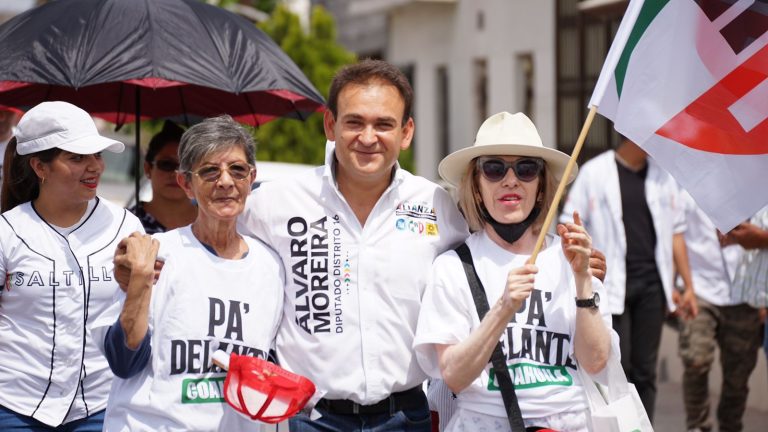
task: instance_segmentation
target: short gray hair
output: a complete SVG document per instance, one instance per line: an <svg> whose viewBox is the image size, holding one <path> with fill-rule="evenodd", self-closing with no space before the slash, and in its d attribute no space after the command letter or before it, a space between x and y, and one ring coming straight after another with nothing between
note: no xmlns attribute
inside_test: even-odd
<svg viewBox="0 0 768 432"><path fill-rule="evenodd" d="M198 163L212 153L227 150L233 147L239 147L243 149L247 160L251 165L255 165L255 143L250 133L241 125L236 122L228 115L209 118L191 127L182 135L179 147L179 171L187 173Z"/></svg>

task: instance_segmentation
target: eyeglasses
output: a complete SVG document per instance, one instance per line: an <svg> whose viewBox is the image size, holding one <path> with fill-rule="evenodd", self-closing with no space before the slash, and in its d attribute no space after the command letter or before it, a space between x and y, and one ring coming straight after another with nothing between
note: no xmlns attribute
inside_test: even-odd
<svg viewBox="0 0 768 432"><path fill-rule="evenodd" d="M245 163L236 162L227 166L225 169L234 180L241 181L247 179L251 173L256 169L252 166ZM188 172L196 175L206 182L215 182L220 178L224 170L220 166L208 165L198 169L197 171L190 171Z"/></svg>
<svg viewBox="0 0 768 432"><path fill-rule="evenodd" d="M151 162L151 165L161 171L166 172L172 172L176 171L179 167L179 163L172 160L168 160L162 159Z"/></svg>
<svg viewBox="0 0 768 432"><path fill-rule="evenodd" d="M484 157L477 158L476 166L487 180L494 183L502 180L509 169L513 170L517 179L523 182L530 182L537 178L544 167L544 160L536 158L524 158L509 162L500 158Z"/></svg>

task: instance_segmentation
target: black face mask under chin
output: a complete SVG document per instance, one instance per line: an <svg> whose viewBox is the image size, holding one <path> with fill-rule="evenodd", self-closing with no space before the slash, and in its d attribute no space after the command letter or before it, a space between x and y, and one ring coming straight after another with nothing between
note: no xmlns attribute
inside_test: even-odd
<svg viewBox="0 0 768 432"><path fill-rule="evenodd" d="M511 244L518 240L526 230L537 218L541 211L540 207L534 207L528 217L524 220L518 223L503 224L493 219L485 207L483 206L482 211L482 215L486 221L503 240Z"/></svg>

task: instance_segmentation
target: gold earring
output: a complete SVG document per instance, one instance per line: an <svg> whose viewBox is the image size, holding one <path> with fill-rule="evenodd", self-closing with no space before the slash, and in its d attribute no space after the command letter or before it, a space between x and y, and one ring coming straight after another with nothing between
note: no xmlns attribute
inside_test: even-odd
<svg viewBox="0 0 768 432"><path fill-rule="evenodd" d="M44 184L46 179L47 178L43 177L41 179L41 184Z"/></svg>

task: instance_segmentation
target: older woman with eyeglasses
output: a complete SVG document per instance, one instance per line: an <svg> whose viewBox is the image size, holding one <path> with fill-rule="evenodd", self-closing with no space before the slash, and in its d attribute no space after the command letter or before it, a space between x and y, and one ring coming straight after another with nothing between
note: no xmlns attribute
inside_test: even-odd
<svg viewBox="0 0 768 432"><path fill-rule="evenodd" d="M457 396L458 408L447 427L447 431L507 431L511 428L498 380L489 359L497 344L501 344L505 366L512 378L525 427L541 427L571 431L588 431L588 406L576 368L594 374L603 371L612 348L609 311L599 303L600 281L593 277L589 268L591 240L575 215L576 223L556 226L559 237L549 234L535 265L528 262L553 197L557 180L562 177L568 156L558 151L544 147L533 123L525 115L502 112L491 117L479 129L475 145L450 154L440 163L439 172L443 179L458 187L459 205L473 233L465 243L468 249L449 251L439 256L433 264L433 276L424 295L414 344L420 365L433 377L442 378ZM479 279L479 296L486 296L490 308L483 318L479 318L469 280L472 267Z"/></svg>
<svg viewBox="0 0 768 432"><path fill-rule="evenodd" d="M181 137L184 131L178 125L166 120L161 131L154 135L150 141L145 157L144 166L145 176L150 180L152 192L152 199L148 202L143 202L128 209L139 218L147 234L153 234L188 225L196 219L197 209L176 180L176 172L179 167L179 161L178 150Z"/></svg>
<svg viewBox="0 0 768 432"><path fill-rule="evenodd" d="M149 237L136 233L121 242L115 257L116 265L131 270L124 300L116 305L112 324L105 333L104 351L116 378L110 394L104 426L105 431L193 430L200 431L259 429L257 424L239 415L226 404L223 392L225 372L212 364L211 354L214 349L266 358L273 341L282 310L284 276L281 263L273 251L257 240L240 235L235 228L256 175L254 164L255 149L251 136L227 115L203 121L185 132L180 142L178 181L188 198L197 200L199 211L192 225ZM155 257L165 262L159 278L153 287Z"/></svg>

